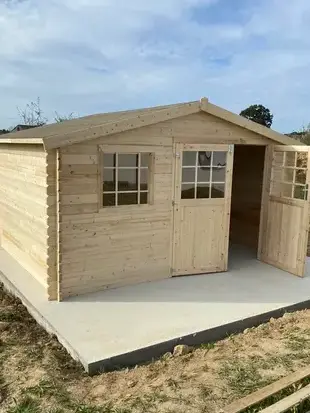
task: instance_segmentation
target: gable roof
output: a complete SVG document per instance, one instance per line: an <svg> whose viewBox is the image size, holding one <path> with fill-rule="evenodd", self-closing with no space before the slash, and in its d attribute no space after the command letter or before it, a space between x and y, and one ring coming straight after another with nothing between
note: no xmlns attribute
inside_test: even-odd
<svg viewBox="0 0 310 413"><path fill-rule="evenodd" d="M210 103L205 97L200 100L191 102L126 111L93 115L27 130L6 134L5 138L0 139L0 143L20 143L43 144L46 150L57 148L98 138L150 125L188 115L195 113L204 112L268 138L278 143L288 145L296 145L301 144L299 141L242 117Z"/></svg>

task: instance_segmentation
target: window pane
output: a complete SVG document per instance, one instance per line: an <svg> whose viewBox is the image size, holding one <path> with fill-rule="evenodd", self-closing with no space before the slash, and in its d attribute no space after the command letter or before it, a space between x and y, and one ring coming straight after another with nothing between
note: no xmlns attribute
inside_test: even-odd
<svg viewBox="0 0 310 413"><path fill-rule="evenodd" d="M225 178L226 168L224 167L222 168L212 168L212 182L225 182Z"/></svg>
<svg viewBox="0 0 310 413"><path fill-rule="evenodd" d="M138 165L138 154L118 154L118 166L121 167L137 167Z"/></svg>
<svg viewBox="0 0 310 413"><path fill-rule="evenodd" d="M147 204L148 202L148 194L146 191L145 193L143 192L141 193L140 194L140 204Z"/></svg>
<svg viewBox="0 0 310 413"><path fill-rule="evenodd" d="M137 177L138 169L118 169L118 191L129 191L138 190L138 182Z"/></svg>
<svg viewBox="0 0 310 413"><path fill-rule="evenodd" d="M285 170L281 167L273 167L272 170L273 178L271 178L275 181L282 181L283 179L283 170Z"/></svg>
<svg viewBox="0 0 310 413"><path fill-rule="evenodd" d="M204 167L200 166L198 167L197 180L199 182L210 182L210 174L211 168L209 167Z"/></svg>
<svg viewBox="0 0 310 413"><path fill-rule="evenodd" d="M211 198L224 198L225 194L225 184L212 184L211 189Z"/></svg>
<svg viewBox="0 0 310 413"><path fill-rule="evenodd" d="M274 152L273 157L273 165L279 166L283 166L284 158L284 152L276 152L278 151Z"/></svg>
<svg viewBox="0 0 310 413"><path fill-rule="evenodd" d="M109 191L115 191L115 169L105 169L104 167L103 172L103 190L104 192Z"/></svg>
<svg viewBox="0 0 310 413"><path fill-rule="evenodd" d="M281 196L281 193L282 183L276 181L272 181L271 183L271 187L270 194L276 196Z"/></svg>
<svg viewBox="0 0 310 413"><path fill-rule="evenodd" d="M118 205L124 205L137 204L138 202L138 197L137 193L118 193Z"/></svg>
<svg viewBox="0 0 310 413"><path fill-rule="evenodd" d="M294 198L298 199L302 199L302 200L306 199L306 188L305 186L295 185L294 188Z"/></svg>
<svg viewBox="0 0 310 413"><path fill-rule="evenodd" d="M182 182L195 182L195 168L182 168Z"/></svg>
<svg viewBox="0 0 310 413"><path fill-rule="evenodd" d="M296 162L297 167L303 168L307 168L307 161L308 153L306 152L298 152L297 155L297 164Z"/></svg>
<svg viewBox="0 0 310 413"><path fill-rule="evenodd" d="M106 167L115 167L115 154L109 153L104 153L103 156L103 166Z"/></svg>
<svg viewBox="0 0 310 413"><path fill-rule="evenodd" d="M148 169L141 169L140 172L140 190L147 190L148 188Z"/></svg>
<svg viewBox="0 0 310 413"><path fill-rule="evenodd" d="M281 183L281 194L280 196L288 197L291 198L292 196L293 185L291 184L289 184Z"/></svg>
<svg viewBox="0 0 310 413"><path fill-rule="evenodd" d="M284 168L283 171L283 181L293 183L294 179L294 169L290 169Z"/></svg>
<svg viewBox="0 0 310 413"><path fill-rule="evenodd" d="M141 161L141 167L148 167L149 165L150 154L146 153L141 153L141 158L140 163Z"/></svg>
<svg viewBox="0 0 310 413"><path fill-rule="evenodd" d="M183 199L194 199L195 197L195 191L194 184L182 184L182 188L181 197Z"/></svg>
<svg viewBox="0 0 310 413"><path fill-rule="evenodd" d="M197 198L209 198L210 190L210 184L198 184L197 187Z"/></svg>
<svg viewBox="0 0 310 413"><path fill-rule="evenodd" d="M298 169L297 169L295 173L296 173L295 178L295 183L306 184L306 170Z"/></svg>
<svg viewBox="0 0 310 413"><path fill-rule="evenodd" d="M115 206L115 194L103 194L103 206Z"/></svg>
<svg viewBox="0 0 310 413"><path fill-rule="evenodd" d="M225 152L213 152L213 161L212 165L215 166L226 166L226 157L227 153Z"/></svg>
<svg viewBox="0 0 310 413"><path fill-rule="evenodd" d="M198 156L198 165L206 167L211 165L212 152L208 151L199 151Z"/></svg>
<svg viewBox="0 0 310 413"><path fill-rule="evenodd" d="M184 151L183 154L183 166L195 166L196 164L196 152L192 151Z"/></svg>
<svg viewBox="0 0 310 413"><path fill-rule="evenodd" d="M286 166L295 167L296 163L296 152L285 152L285 160L284 165Z"/></svg>

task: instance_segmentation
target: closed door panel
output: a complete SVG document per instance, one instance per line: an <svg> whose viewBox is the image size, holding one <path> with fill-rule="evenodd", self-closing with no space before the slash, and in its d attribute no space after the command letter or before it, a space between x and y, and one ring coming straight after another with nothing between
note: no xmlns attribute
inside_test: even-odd
<svg viewBox="0 0 310 413"><path fill-rule="evenodd" d="M174 206L174 224L173 275L188 274L223 271L227 270L229 224L231 197L231 188L233 157L233 147L228 145L185 145L177 144L175 148L175 183Z"/></svg>

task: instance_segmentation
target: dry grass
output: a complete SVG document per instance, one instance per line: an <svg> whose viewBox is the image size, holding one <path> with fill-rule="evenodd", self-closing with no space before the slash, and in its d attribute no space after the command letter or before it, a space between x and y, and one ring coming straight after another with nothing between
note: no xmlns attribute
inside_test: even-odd
<svg viewBox="0 0 310 413"><path fill-rule="evenodd" d="M203 345L187 355L179 357L165 357L150 364L99 375L91 378L84 373L80 365L71 359L54 337L49 336L32 318L20 302L0 289L0 411L11 413L59 413L63 412L90 413L174 413L178 412L199 413L214 413L222 406L310 363L310 310L298 312L249 330L246 334L236 335L214 344Z"/></svg>

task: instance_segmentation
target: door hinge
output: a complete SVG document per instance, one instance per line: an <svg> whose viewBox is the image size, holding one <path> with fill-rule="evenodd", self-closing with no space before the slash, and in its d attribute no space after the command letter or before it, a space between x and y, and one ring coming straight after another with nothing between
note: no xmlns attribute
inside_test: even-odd
<svg viewBox="0 0 310 413"><path fill-rule="evenodd" d="M176 158L180 158L180 153L178 152L176 152L175 155Z"/></svg>
<svg viewBox="0 0 310 413"><path fill-rule="evenodd" d="M175 201L172 201L172 206L175 206Z"/></svg>
<svg viewBox="0 0 310 413"><path fill-rule="evenodd" d="M229 153L232 154L234 150L234 145L230 144L229 147Z"/></svg>

